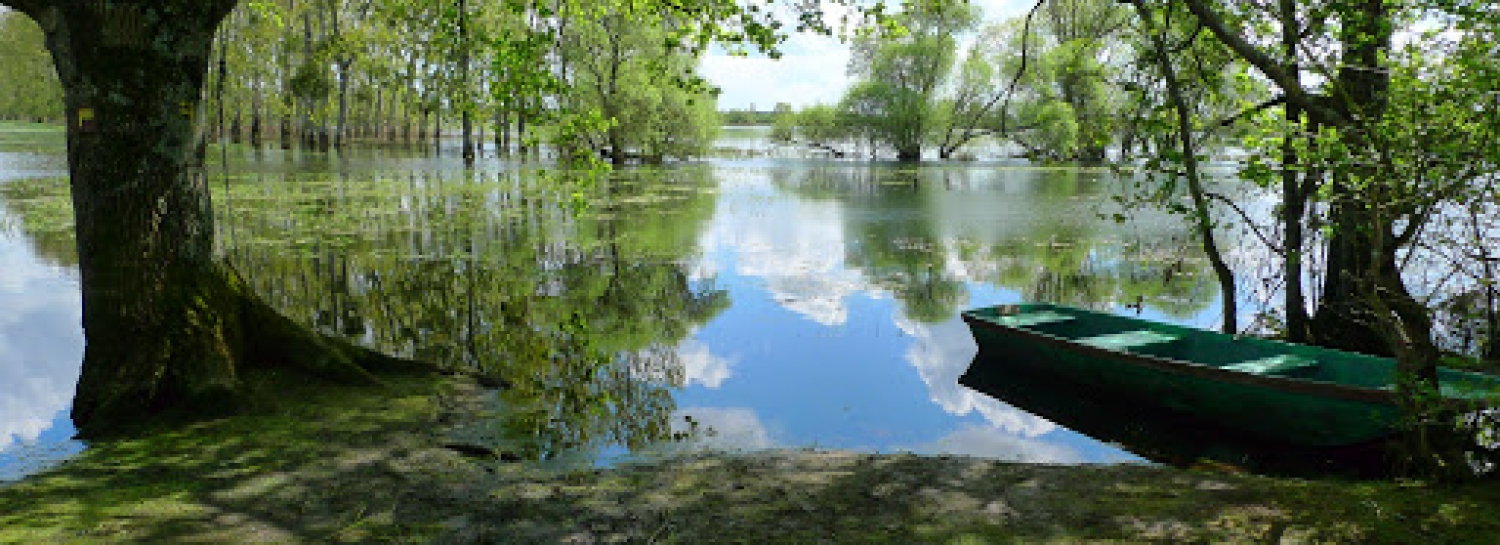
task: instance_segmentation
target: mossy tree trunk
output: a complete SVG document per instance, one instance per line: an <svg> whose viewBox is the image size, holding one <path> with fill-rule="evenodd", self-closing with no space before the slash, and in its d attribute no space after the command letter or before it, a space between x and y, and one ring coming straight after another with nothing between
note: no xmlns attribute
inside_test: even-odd
<svg viewBox="0 0 1500 545"><path fill-rule="evenodd" d="M276 313L252 293L233 271L215 259L213 217L195 122L216 26L234 8L235 0L67 2L44 0L0 0L29 14L42 25L65 93L69 170L75 219L86 348L72 416L82 436L110 435L162 414L233 410L247 401L247 375L257 369L294 369L341 380L375 381L366 369L418 366L317 335Z"/></svg>

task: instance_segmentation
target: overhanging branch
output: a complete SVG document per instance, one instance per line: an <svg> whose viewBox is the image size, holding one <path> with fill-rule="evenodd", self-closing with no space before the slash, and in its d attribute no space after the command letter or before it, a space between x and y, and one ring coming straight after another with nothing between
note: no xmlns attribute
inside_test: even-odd
<svg viewBox="0 0 1500 545"><path fill-rule="evenodd" d="M1279 95L1269 100L1245 110L1239 112L1232 116L1222 120L1217 123L1217 127L1227 127L1246 117L1250 116L1272 107L1286 103L1285 95Z"/></svg>
<svg viewBox="0 0 1500 545"><path fill-rule="evenodd" d="M1210 191L1205 191L1204 195L1213 200L1218 201L1228 206L1241 216L1249 230L1268 248L1279 256L1285 257L1284 250L1263 233L1247 213L1233 201L1224 195Z"/></svg>
<svg viewBox="0 0 1500 545"><path fill-rule="evenodd" d="M1243 59L1255 67L1282 89L1285 98L1303 109L1325 124L1335 126L1346 126L1351 122L1337 112L1327 107L1319 97L1302 88L1298 77L1268 54L1228 27L1223 18L1202 0L1183 0L1187 7L1217 38Z"/></svg>
<svg viewBox="0 0 1500 545"><path fill-rule="evenodd" d="M999 133L1003 135L1008 134L1008 108L1016 87L1026 71L1032 22L1034 17L1047 0L1039 0L1036 4L1029 10L1023 24L1023 32L1021 40L1021 62L1005 93L1003 102L999 111L1000 119Z"/></svg>

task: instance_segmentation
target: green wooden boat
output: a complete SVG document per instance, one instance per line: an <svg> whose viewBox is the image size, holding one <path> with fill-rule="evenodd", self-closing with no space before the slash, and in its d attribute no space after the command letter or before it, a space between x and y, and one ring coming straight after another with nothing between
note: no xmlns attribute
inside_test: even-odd
<svg viewBox="0 0 1500 545"><path fill-rule="evenodd" d="M1137 400L1200 416L1268 439L1309 446L1346 446L1378 440L1396 433L1398 410L1393 389L1395 362L1390 359L1248 337L1235 336L1050 304L1017 304L970 310L962 314L984 356L1032 366L1062 378L1124 394ZM1500 394L1500 377L1440 368L1441 391L1448 402L1475 409L1488 405Z"/></svg>

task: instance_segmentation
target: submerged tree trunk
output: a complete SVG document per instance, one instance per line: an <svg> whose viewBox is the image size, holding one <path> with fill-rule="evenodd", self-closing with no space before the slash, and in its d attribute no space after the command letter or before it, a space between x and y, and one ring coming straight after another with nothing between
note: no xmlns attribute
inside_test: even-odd
<svg viewBox="0 0 1500 545"><path fill-rule="evenodd" d="M469 96L470 91L469 86L470 53L467 32L468 15L467 0L458 0L458 13L460 52L458 61L460 65L460 93L459 106L461 113L462 146L461 155L466 166L473 166L475 162L475 145L472 137L473 126Z"/></svg>
<svg viewBox="0 0 1500 545"><path fill-rule="evenodd" d="M495 108L495 155L504 155L510 151L510 126L507 126L507 119L505 119L505 107Z"/></svg>
<svg viewBox="0 0 1500 545"><path fill-rule="evenodd" d="M253 95L251 109L250 138L252 147L258 151L260 150L263 144L262 139L263 135L262 118L263 98L258 84Z"/></svg>
<svg viewBox="0 0 1500 545"><path fill-rule="evenodd" d="M337 124L334 130L333 141L333 148L341 149L345 146L349 131L348 124L349 112L348 89L349 83L347 74L349 69L349 62L340 62L339 68L338 87L338 115Z"/></svg>
<svg viewBox="0 0 1500 545"><path fill-rule="evenodd" d="M516 132L515 137L517 141L517 149L519 153L524 154L528 153L529 149L527 137L527 130L526 115L523 110L516 111Z"/></svg>
<svg viewBox="0 0 1500 545"><path fill-rule="evenodd" d="M323 338L281 316L252 294L234 272L215 260L212 209L194 127L215 27L236 3L196 0L140 4L81 2L62 7L44 2L28 11L44 29L62 85L69 119L67 138L86 343L82 371L71 415L83 437L108 435L163 412L190 415L236 409L246 398L246 374L255 368L295 369L344 380L373 381L363 365L416 368L415 363L383 357L340 341Z"/></svg>

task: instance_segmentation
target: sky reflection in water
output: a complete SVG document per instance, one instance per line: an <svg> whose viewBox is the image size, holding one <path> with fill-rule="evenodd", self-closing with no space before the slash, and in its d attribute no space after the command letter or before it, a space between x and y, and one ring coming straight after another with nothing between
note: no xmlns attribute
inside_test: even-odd
<svg viewBox="0 0 1500 545"><path fill-rule="evenodd" d="M12 480L47 466L82 450L82 444L69 439L74 431L68 413L82 358L81 301L73 271L44 263L14 230L0 229L0 381L0 481ZM0 226L6 217L0 208Z"/></svg>
<svg viewBox="0 0 1500 545"><path fill-rule="evenodd" d="M756 449L774 447L809 447L961 454L1030 462L1107 463L1140 459L957 384L977 350L958 314L962 309L1031 299L1112 308L1144 296L1149 317L1207 327L1217 319L1218 307L1196 261L1187 259L1188 275L1162 280L1163 256L1184 256L1180 221L1152 217L1122 228L1095 215L1107 200L1109 185L1100 172L973 165L922 168L786 159L719 160L688 168L709 170L709 213L685 235L696 248L664 265L678 272L645 270L646 279L681 274L694 286L726 292L728 305L671 342L668 365L680 366L680 374L666 381L671 428L685 433L695 421L701 430L688 448ZM58 459L35 454L39 450L65 454L80 450L66 416L83 349L75 272L46 263L19 229L0 231L0 438L0 480L31 471L15 459ZM410 251L418 241L466 230L404 219L410 232L378 234L347 248L350 261ZM630 456L622 444L596 440L582 456L594 463L612 463ZM450 271L474 265L454 265L416 295L438 299L464 280ZM491 220L478 236L489 237L510 219L493 208L518 205L492 194L485 200ZM270 158L239 168L266 173L313 170ZM355 338L379 337L376 319L356 319ZM558 278L521 278L539 285L585 282L541 266ZM398 215L425 198L414 193L389 201ZM656 247L641 242L644 251L625 260L646 268ZM315 309L305 318L327 327L341 319ZM632 233L634 218L624 218L598 228ZM375 289L366 277L344 288L355 294ZM338 194L361 187L357 173L338 185ZM438 195L439 208L461 216L461 207ZM471 247L506 244L504 240L470 240ZM413 335L405 346L421 346L429 332ZM635 445L643 453L684 448ZM280 283L273 270L252 283ZM295 302L298 292L290 288L281 296ZM537 248L568 240L540 240Z"/></svg>

